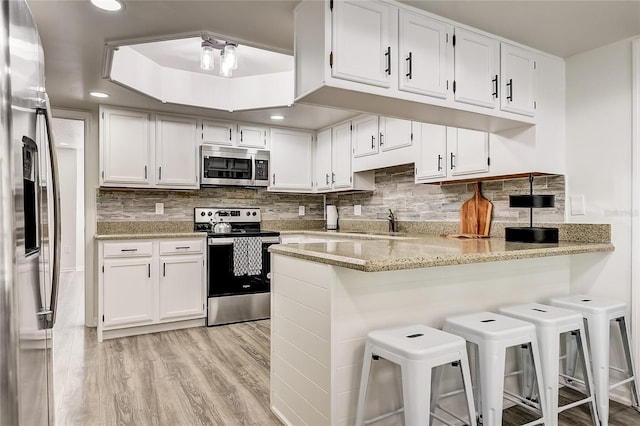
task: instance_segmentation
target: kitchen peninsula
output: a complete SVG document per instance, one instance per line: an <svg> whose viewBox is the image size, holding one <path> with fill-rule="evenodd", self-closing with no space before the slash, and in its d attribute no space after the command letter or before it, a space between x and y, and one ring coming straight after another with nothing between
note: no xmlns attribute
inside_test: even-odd
<svg viewBox="0 0 640 426"><path fill-rule="evenodd" d="M313 232L283 235L283 241L301 241L297 243L272 246L272 274L271 410L286 424L348 425L354 423L359 380L365 337L370 330L402 324L419 323L440 327L447 316L473 311L494 310L503 305L536 301L545 303L550 297L570 293L570 255L593 252L602 257L615 249L607 236L598 242L586 237L589 225L578 225L584 227L573 240L550 245L510 243L499 238L464 240L421 235L381 235ZM376 386L370 392L370 417L399 408L402 404L394 386Z"/></svg>

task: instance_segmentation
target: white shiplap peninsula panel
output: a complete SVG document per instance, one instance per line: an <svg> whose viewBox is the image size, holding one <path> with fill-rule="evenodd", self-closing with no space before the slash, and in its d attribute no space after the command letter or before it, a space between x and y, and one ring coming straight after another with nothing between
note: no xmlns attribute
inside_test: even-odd
<svg viewBox="0 0 640 426"><path fill-rule="evenodd" d="M366 333L374 329L409 323L421 323L440 328L446 316L482 310L496 311L500 306L535 301L545 303L551 296L569 294L569 257L563 256L379 272L363 272L272 253L272 308L272 356L276 359L271 368L272 379L271 402L273 410L286 424L345 425L354 423L360 371ZM379 362L376 379L370 383L367 418L402 406L396 379L387 365ZM294 325L314 335L313 330L324 330L327 325L318 322L329 321L330 334L310 341L299 337L300 330L279 319L280 300L307 300L305 309L312 309L309 305L321 306L328 302L328 315L320 317L318 310L306 317L300 309ZM319 302L320 295L311 296L302 289L310 285L327 290L326 300ZM327 353L318 347L323 343L327 345L330 355L324 370L317 362ZM319 398L315 388L309 389L309 380L326 392L329 399ZM290 291L295 281L301 287ZM326 378L318 377L325 370ZM286 359L292 356L302 359ZM388 421L399 421L393 417ZM294 375L291 368L298 370Z"/></svg>

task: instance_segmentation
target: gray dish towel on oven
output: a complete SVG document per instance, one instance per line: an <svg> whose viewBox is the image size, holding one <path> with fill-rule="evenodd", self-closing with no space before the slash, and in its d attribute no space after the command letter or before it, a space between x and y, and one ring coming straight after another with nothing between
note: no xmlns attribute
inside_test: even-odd
<svg viewBox="0 0 640 426"><path fill-rule="evenodd" d="M260 237L242 237L233 239L233 257L234 275L239 276L250 275L248 276L260 275L262 271L262 245Z"/></svg>

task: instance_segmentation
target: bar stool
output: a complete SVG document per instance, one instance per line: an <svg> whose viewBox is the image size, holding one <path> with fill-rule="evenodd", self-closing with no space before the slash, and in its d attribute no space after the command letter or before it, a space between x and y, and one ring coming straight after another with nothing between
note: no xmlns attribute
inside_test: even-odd
<svg viewBox="0 0 640 426"><path fill-rule="evenodd" d="M595 426L599 425L595 400L593 381L591 373L589 355L586 342L583 320L583 316L579 313L561 308L534 303L525 304L500 308L499 313L535 324L539 347L541 348L541 363L543 379L545 388L544 397L548 412L547 421L548 425L554 426L558 424L558 413L582 404L589 403L592 419ZM559 406L559 380L560 336L569 333L577 339L577 350L582 362L584 382L587 397L563 406ZM564 375L562 376L568 379L577 381L578 379Z"/></svg>
<svg viewBox="0 0 640 426"><path fill-rule="evenodd" d="M540 358L535 328L533 324L509 317L488 312L481 312L459 316L450 317L445 320L444 330L462 337L469 342L477 345L479 370L480 398L476 398L482 417L484 425L491 426L502 426L503 398L535 412L541 417L525 425L529 426L536 424L545 424L546 412L544 397L538 403L504 390L505 367L506 349L518 345L525 347L528 351L535 370L534 375L538 392L542 382Z"/></svg>
<svg viewBox="0 0 640 426"><path fill-rule="evenodd" d="M631 383L631 391L636 410L638 410L640 403L638 396L640 392L639 383L634 371L629 335L629 329L626 321L627 307L624 302L603 298L584 295L572 295L572 296L553 298L550 304L581 313L587 323L587 336L591 353L596 399L600 421L603 426L608 425L609 411L609 391L614 388L626 383ZM627 371L610 367L609 357L610 343L610 322L615 320L618 324L622 340L623 349L627 366ZM609 368L625 373L627 377L620 381L610 385ZM574 352L568 356L576 357Z"/></svg>
<svg viewBox="0 0 640 426"><path fill-rule="evenodd" d="M422 325L409 325L398 327L372 331L367 336L364 355L356 418L356 426L372 423L404 410L405 425L429 425L432 418L436 402L431 393L432 368L451 363L457 364L461 372L464 386L470 425L476 426L475 413L468 360L465 341L461 338L439 330ZM404 408L364 421L366 397L372 359L382 358L401 366L402 389Z"/></svg>

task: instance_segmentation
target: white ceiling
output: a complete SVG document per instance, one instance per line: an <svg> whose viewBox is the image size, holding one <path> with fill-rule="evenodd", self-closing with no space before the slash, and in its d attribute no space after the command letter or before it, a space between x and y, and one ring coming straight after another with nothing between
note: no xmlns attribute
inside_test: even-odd
<svg viewBox="0 0 640 426"><path fill-rule="evenodd" d="M215 68L212 72L200 69L200 54L202 38L198 37L190 37L154 42L133 44L129 46L156 63L164 67L205 74L218 77L219 65L218 57L215 61ZM234 70L232 78L251 76L290 71L294 69L293 56L240 44L237 47L238 69Z"/></svg>
<svg viewBox="0 0 640 426"><path fill-rule="evenodd" d="M96 110L100 101L89 96L88 91L99 90L110 93L108 104L200 115L220 118L267 123L272 112L263 110L233 113L163 104L100 78L104 42L206 31L291 52L293 48L293 10L298 0L123 0L126 8L120 13L104 12L93 7L88 0L28 0L43 39L46 61L46 86L55 107ZM403 1L419 8L556 55L566 57L625 38L640 34L640 1L420 1ZM281 125L316 129L348 117L352 114L330 109L296 105L284 112L287 117Z"/></svg>

